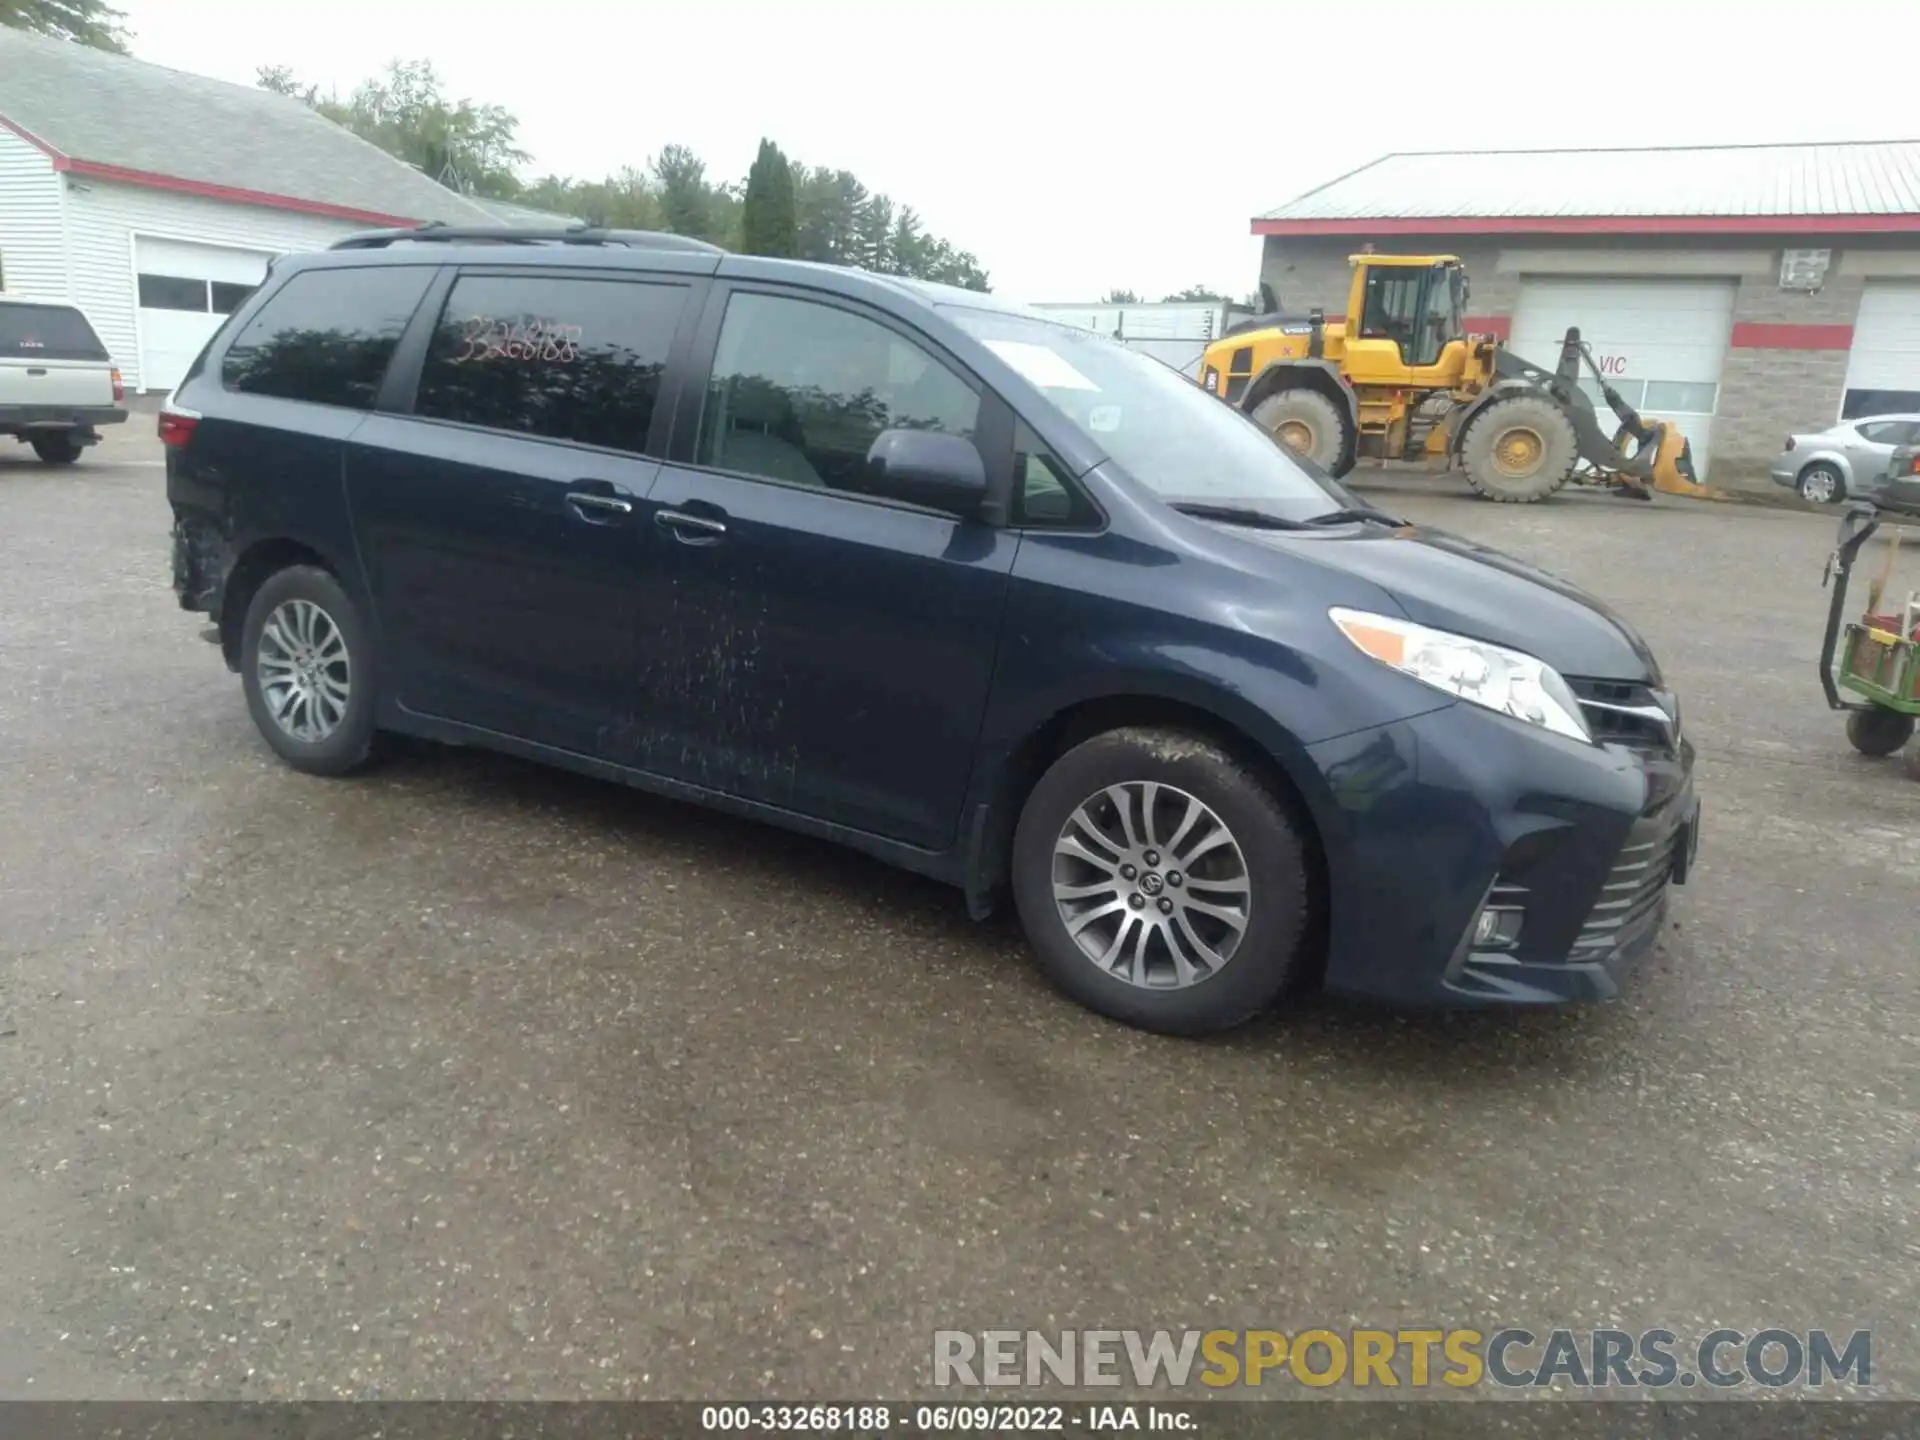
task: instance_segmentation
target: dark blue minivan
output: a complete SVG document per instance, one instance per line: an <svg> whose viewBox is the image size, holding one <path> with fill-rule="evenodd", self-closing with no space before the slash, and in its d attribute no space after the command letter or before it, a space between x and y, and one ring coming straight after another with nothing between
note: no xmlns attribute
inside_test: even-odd
<svg viewBox="0 0 1920 1440"><path fill-rule="evenodd" d="M627 232L428 229L353 237L326 253L286 258L208 346L162 413L179 603L208 616L266 742L297 769L339 775L366 763L385 731L495 748L771 821L955 883L979 917L1009 895L1047 974L1086 1006L1149 1029L1191 1034L1235 1025L1303 983L1413 1005L1607 998L1654 937L1698 846L1699 816L1678 702L1634 629L1582 592L1495 552L1379 514L1179 374L1111 342L979 294L843 269L733 256L689 240Z"/></svg>

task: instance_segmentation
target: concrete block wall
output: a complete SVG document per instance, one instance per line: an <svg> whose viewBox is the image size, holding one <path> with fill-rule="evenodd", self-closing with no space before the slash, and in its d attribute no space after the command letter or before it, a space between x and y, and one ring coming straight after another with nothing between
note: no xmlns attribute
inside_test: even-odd
<svg viewBox="0 0 1920 1440"><path fill-rule="evenodd" d="M1775 250L1769 275L1742 277L1736 296L1730 345L1724 364L1715 423L1714 483L1733 486L1767 485L1769 468L1788 432L1822 429L1839 418L1853 327L1866 283L1862 277L1839 274L1838 252L1822 289L1812 293L1782 290L1777 282L1779 253Z"/></svg>

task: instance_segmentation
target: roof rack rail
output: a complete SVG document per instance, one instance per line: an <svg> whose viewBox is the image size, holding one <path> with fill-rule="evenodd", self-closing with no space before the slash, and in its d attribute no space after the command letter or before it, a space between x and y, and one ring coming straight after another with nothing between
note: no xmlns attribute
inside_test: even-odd
<svg viewBox="0 0 1920 1440"><path fill-rule="evenodd" d="M397 242L466 243L479 244L553 244L626 247L719 254L725 253L720 247L696 238L664 232L608 229L579 225L562 228L510 226L449 226L442 222L431 222L418 227L368 232L345 237L328 247L333 250L385 248Z"/></svg>

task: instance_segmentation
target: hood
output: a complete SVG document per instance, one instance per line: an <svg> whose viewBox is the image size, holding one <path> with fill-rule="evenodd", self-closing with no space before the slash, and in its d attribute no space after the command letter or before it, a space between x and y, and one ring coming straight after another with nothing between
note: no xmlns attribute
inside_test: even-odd
<svg viewBox="0 0 1920 1440"><path fill-rule="evenodd" d="M1660 685L1659 665L1641 636L1624 620L1591 595L1529 564L1456 535L1420 528L1404 535L1372 527L1315 544L1311 552L1281 532L1261 532L1260 536L1376 584L1393 596L1413 622L1495 643L1536 656L1563 674Z"/></svg>

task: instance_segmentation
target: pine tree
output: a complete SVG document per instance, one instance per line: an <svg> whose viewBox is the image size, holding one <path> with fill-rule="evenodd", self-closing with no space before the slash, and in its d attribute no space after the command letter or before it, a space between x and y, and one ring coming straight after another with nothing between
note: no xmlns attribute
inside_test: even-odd
<svg viewBox="0 0 1920 1440"><path fill-rule="evenodd" d="M747 179L741 215L741 246L744 253L775 257L794 257L799 253L794 178L786 156L770 139L763 138Z"/></svg>

